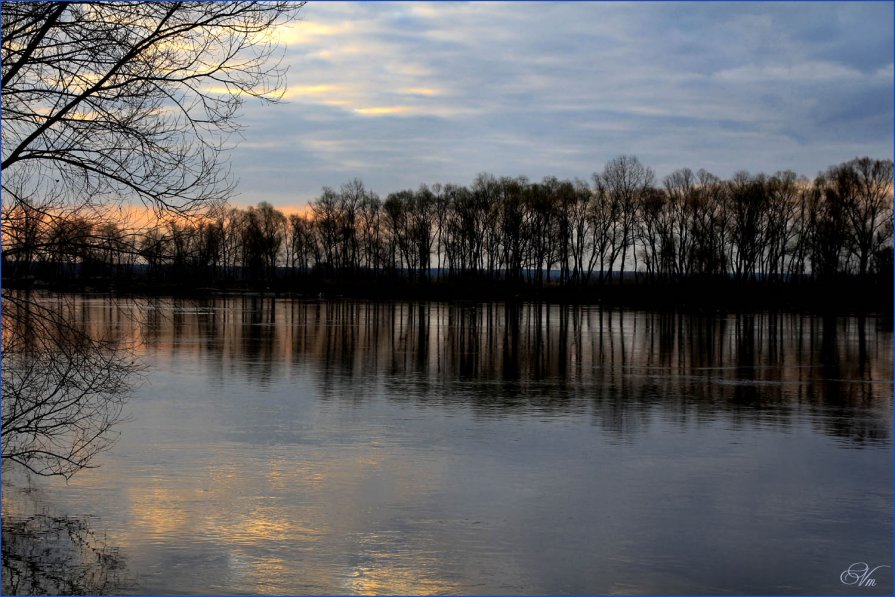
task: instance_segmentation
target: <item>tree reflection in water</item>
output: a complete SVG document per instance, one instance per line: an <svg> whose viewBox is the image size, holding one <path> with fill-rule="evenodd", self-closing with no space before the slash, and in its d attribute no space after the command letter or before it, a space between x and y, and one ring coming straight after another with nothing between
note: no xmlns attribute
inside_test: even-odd
<svg viewBox="0 0 895 597"><path fill-rule="evenodd" d="M108 321L97 327L84 314L84 303L71 297L41 298L28 292L5 292L2 305L2 454L4 465L13 462L38 475L70 477L80 470L91 466L95 455L111 446L115 438L113 427L122 419L125 396L139 368L133 357L130 339Z"/></svg>
<svg viewBox="0 0 895 597"><path fill-rule="evenodd" d="M109 345L139 344L144 351L200 356L213 371L236 370L263 388L292 368L313 365L323 400L362 400L384 387L389 400L411 400L445 408L468 407L483 415L513 412L542 414L587 413L595 424L621 436L635 432L655 414L682 422L716 418L780 426L799 416L853 446L889 441L892 373L891 319L876 317L832 317L790 313L694 314L625 311L583 306L481 303L376 303L357 301L308 302L260 297L218 297L198 300L152 299L123 306L113 299L86 301L79 305L78 320ZM106 377L102 381L122 381L125 377ZM4 375L4 410L7 379Z"/></svg>
<svg viewBox="0 0 895 597"><path fill-rule="evenodd" d="M539 304L465 303L378 303L358 301L307 302L263 297L220 297L198 300L153 300L140 307L131 334L145 341L145 349L156 353L201 358L217 380L235 372L263 388L299 367L313 371L322 400L365 400L383 394L387 399L447 408L469 408L480 415L527 414L546 416L579 413L619 437L638 432L656 415L681 423L724 418L735 425L750 423L781 427L799 418L854 447L891 441L891 320L883 317L826 317L794 313L714 314L664 313ZM101 321L104 312L97 307L94 317Z"/></svg>
<svg viewBox="0 0 895 597"><path fill-rule="evenodd" d="M125 576L126 567L116 548L110 546L93 532L87 519L82 518L55 516L43 513L21 518L2 517L2 592L6 595L102 595L120 593L127 583Z"/></svg>
<svg viewBox="0 0 895 597"><path fill-rule="evenodd" d="M2 530L2 594L102 594L118 592L122 587L120 573L124 565L116 550L94 535L88 519L35 512L26 515L15 512L10 503L20 504L32 490L19 487L8 479L23 468L27 474L68 479L81 470L95 466L95 455L111 447L116 438L115 427L122 419L126 396L140 367L134 357L131 335L112 323L125 312L110 303L100 325L96 325L80 298L60 296L49 297L27 292L4 291L2 306L2 448L4 483ZM5 499L11 492L18 496L14 501Z"/></svg>

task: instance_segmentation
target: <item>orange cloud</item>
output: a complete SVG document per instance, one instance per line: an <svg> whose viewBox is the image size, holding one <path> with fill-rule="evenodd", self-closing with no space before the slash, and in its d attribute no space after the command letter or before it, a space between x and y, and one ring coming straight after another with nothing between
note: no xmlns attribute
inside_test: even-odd
<svg viewBox="0 0 895 597"><path fill-rule="evenodd" d="M399 89L399 92L403 94L413 95L432 96L440 95L441 92L437 89L425 87L405 87Z"/></svg>
<svg viewBox="0 0 895 597"><path fill-rule="evenodd" d="M353 112L367 116L376 116L399 115L415 111L415 108L411 106L374 106L376 107L362 108L355 108Z"/></svg>

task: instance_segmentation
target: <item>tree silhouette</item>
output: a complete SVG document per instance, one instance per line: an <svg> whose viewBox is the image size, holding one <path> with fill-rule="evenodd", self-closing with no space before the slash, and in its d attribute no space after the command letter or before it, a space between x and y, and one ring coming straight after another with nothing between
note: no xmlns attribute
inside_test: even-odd
<svg viewBox="0 0 895 597"><path fill-rule="evenodd" d="M651 171L630 156L611 160L590 186L581 181L546 177L539 182L480 173L470 186L440 184L390 193L383 201L357 178L335 190L326 186L305 214L286 214L264 202L245 208L219 206L203 218L167 217L138 229L114 222L56 218L18 205L6 217L18 225L6 231L8 279L71 276L76 262L84 279L130 284L142 265L143 277L193 289L205 284L257 286L279 290L354 292L398 292L405 282L414 289L452 287L464 294L487 288L504 295L522 290L565 288L580 299L599 298L602 292L617 293L639 280L696 289L700 284L756 286L826 280L845 274L863 279L862 284L878 284L885 272L892 239L891 169L888 162L862 158L830 168L812 182L786 170L770 176L740 172L725 181L703 170L679 169L654 186ZM634 273L634 279L610 288L623 272Z"/></svg>
<svg viewBox="0 0 895 597"><path fill-rule="evenodd" d="M234 186L224 162L240 107L247 97L276 102L284 83L274 36L262 34L296 16L303 3L279 2L108 2L86 3L4 2L0 8L2 20L2 169L4 263L15 263L14 273L31 277L39 260L80 261L80 276L129 276L136 259L142 259L155 274L167 261L182 275L216 265L223 247L210 223L195 225L168 215L188 213L227 200ZM3 288L3 459L19 463L39 474L69 476L89 464L92 457L108 445L132 368L128 353L113 342L92 336L66 321L65 306L40 304L29 294L12 293ZM113 207L139 203L154 209L160 219L141 235L116 217ZM276 259L274 249L264 253L271 266Z"/></svg>
<svg viewBox="0 0 895 597"><path fill-rule="evenodd" d="M238 129L238 109L248 96L274 101L282 85L283 70L276 59L276 45L259 34L291 18L302 4L254 2L189 3L171 2L114 3L14 3L2 4L3 189L8 201L25 202L34 194L64 198L69 202L119 201L125 198L137 199L157 209L184 211L204 201L227 198L232 188L222 163L228 135Z"/></svg>

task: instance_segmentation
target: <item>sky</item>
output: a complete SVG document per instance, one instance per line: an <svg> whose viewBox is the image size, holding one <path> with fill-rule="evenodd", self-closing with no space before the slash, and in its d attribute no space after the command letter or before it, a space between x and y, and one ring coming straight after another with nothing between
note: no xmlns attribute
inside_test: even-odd
<svg viewBox="0 0 895 597"><path fill-rule="evenodd" d="M283 104L246 103L242 116L243 138L232 154L232 169L240 182L235 204L248 205L264 200L284 209L300 209L328 186L336 188L356 177L384 198L388 193L438 182L468 184L481 172L539 180L545 176L588 179L617 155L632 154L654 170L659 181L677 168L705 169L725 179L740 170L769 173L789 169L812 178L826 167L860 156L893 158L893 6L892 2L762 3L688 3L308 2L297 21L276 31L289 69Z"/></svg>

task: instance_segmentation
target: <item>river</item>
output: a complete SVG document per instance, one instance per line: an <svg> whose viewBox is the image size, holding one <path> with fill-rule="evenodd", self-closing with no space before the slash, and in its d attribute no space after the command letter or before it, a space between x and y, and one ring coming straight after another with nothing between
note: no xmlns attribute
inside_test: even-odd
<svg viewBox="0 0 895 597"><path fill-rule="evenodd" d="M3 508L4 538L13 523L57 525L21 550L77 578L69 586L88 592L179 594L892 594L892 569L883 567L860 579L860 565L893 565L893 355L891 318L772 313L692 315L534 304L379 303L236 297L194 300L87 297L72 299L78 326L128 345L144 368L129 395L118 441L69 481L40 479L4 464ZM27 591L33 584L8 585L24 568L4 550L4 587ZM79 539L58 525L75 525L88 540Z"/></svg>

